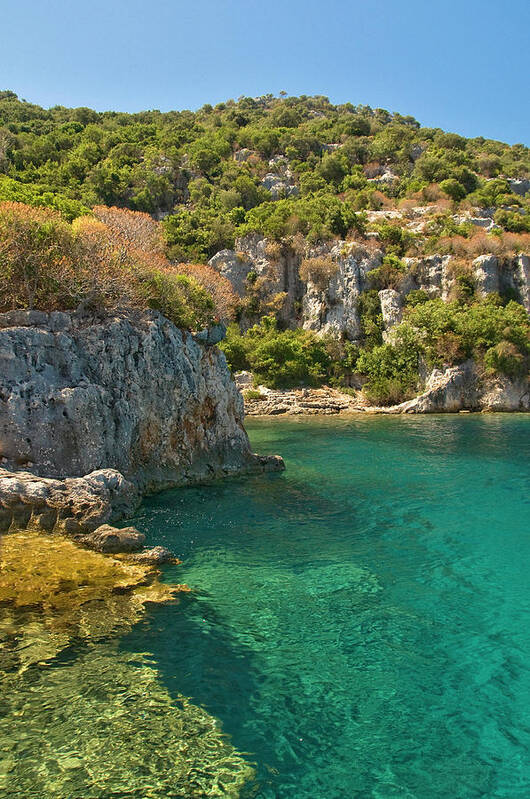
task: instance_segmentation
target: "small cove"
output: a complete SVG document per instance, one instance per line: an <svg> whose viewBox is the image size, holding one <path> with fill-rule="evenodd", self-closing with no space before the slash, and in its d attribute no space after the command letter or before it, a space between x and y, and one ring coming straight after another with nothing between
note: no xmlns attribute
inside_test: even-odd
<svg viewBox="0 0 530 799"><path fill-rule="evenodd" d="M146 745L160 748L164 737L161 722L149 738L150 691L164 707L185 698L219 720L232 745L257 770L241 795L261 799L391 799L514 799L528 797L530 789L530 655L528 562L530 557L530 422L526 415L253 419L246 422L255 452L279 452L285 457L287 472L221 481L208 485L168 491L145 500L134 522L154 544L169 546L185 563L164 569L165 582L187 582L195 591L173 604L151 606L141 620L112 643L102 639L69 647L68 654L49 662L59 687L62 673L86 674L95 689L98 659L105 666L100 678L112 686L114 661L121 680L118 692L101 687L101 697L118 695L143 721ZM72 777L71 797L181 796L161 788L139 794L133 783L116 795L106 787L104 772L99 785L87 790ZM155 752L162 770L170 750ZM27 790L0 795L27 797L36 795ZM146 674L144 691L141 676L155 669L157 685ZM135 691L127 691L126 680L135 680ZM54 727L54 741L61 737L60 727Z"/></svg>

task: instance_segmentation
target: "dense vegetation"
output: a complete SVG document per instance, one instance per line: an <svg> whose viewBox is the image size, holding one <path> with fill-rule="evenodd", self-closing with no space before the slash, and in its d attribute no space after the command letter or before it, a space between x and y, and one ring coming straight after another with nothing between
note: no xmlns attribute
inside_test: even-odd
<svg viewBox="0 0 530 799"><path fill-rule="evenodd" d="M221 315L230 316L234 299L229 283L208 266L176 268L168 262L161 247L158 224L147 215L119 209L96 207L93 216L82 216L70 223L64 220L58 212L48 208L33 208L20 203L4 202L0 204L0 312L22 307L43 310L89 308L98 310L137 307L158 309L180 327L195 328L209 324Z"/></svg>
<svg viewBox="0 0 530 799"><path fill-rule="evenodd" d="M96 205L124 207L164 217L164 234L173 261L204 261L221 248L233 246L235 237L256 229L272 239L302 233L310 242L365 229L362 210L438 201L442 212L450 207L473 205L497 209L496 221L501 229L516 234L530 231L528 201L513 193L507 179L530 177L530 150L521 144L512 146L479 137L471 140L439 129L422 128L414 118L364 106L333 105L324 97L244 97L191 112L98 113L88 108L70 109L58 106L47 110L18 99L14 92L0 92L0 199L54 207L70 221ZM404 241L396 230L381 230L381 237L401 252L415 244L409 235ZM433 237L448 236L443 230L433 232Z"/></svg>
<svg viewBox="0 0 530 799"><path fill-rule="evenodd" d="M325 381L341 386L347 373L358 372L366 377L365 394L374 404L392 405L417 394L420 363L430 368L441 368L458 364L471 357L487 372L500 372L516 378L527 370L530 353L530 326L525 309L518 302L510 301L505 304L498 295L492 294L485 300L467 304L456 301L446 303L439 299L424 299L406 309L403 322L395 329L391 342L383 343L380 334L370 346L360 348L349 341L341 342L330 336L319 336L308 330L278 330L273 317L266 317L243 335L236 324L230 326L223 346L227 359L233 370L251 370L258 382L273 388L291 387L302 384L318 385Z"/></svg>
<svg viewBox="0 0 530 799"><path fill-rule="evenodd" d="M44 109L0 91L0 311L13 308L150 307L159 309L180 326L194 329L218 319L251 319L250 329L243 336L237 324L231 325L224 349L233 368L251 368L259 381L272 386L342 382L354 371L367 377L366 395L375 402L393 403L417 392L420 365L444 367L474 357L486 370L515 375L525 371L528 361L528 322L523 308L507 296L478 300L468 266L474 257L488 252L503 256L530 251L530 200L518 193L516 181L530 178L530 150L521 144L512 146L480 137L473 139L420 126L414 118L365 106L333 105L324 97L245 97L192 111L121 113L59 107ZM266 235L271 249L288 246L301 257L300 279L325 289L338 268L332 258L309 256L310 246L333 239L353 239L366 248L377 246L385 253L382 265L370 273L370 284L358 300L363 340L356 344L298 329L284 330L278 320L283 296L260 296L260 281L248 276L246 297L237 298L228 281L205 262L220 249L234 247L237 238L252 232ZM383 343L379 289L399 288L408 270L404 257L432 253L454 255L455 286L449 304L411 291L403 321L390 342ZM489 234L468 221L476 209L486 209L496 225ZM431 205L428 223L419 230L409 223L418 205ZM396 219L374 221L370 210L398 210Z"/></svg>

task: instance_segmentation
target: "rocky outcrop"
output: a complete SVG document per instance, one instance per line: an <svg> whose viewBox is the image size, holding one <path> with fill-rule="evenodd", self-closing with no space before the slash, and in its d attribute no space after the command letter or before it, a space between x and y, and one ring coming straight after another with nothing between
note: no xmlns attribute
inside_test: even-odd
<svg viewBox="0 0 530 799"><path fill-rule="evenodd" d="M0 315L0 518L0 529L29 526L34 529L55 530L71 533L95 528L133 512L143 492L234 473L282 468L281 459L260 458L252 454L243 423L243 400L230 377L223 354L211 344L219 338L218 331L195 336L180 330L157 312L117 315L106 319L86 318L76 314L19 311Z"/></svg>
<svg viewBox="0 0 530 799"><path fill-rule="evenodd" d="M351 396L330 388L312 389L307 388L288 390L272 390L261 387L257 390L258 396L253 395L245 400L245 409L248 416L306 415L335 415L341 413L354 411L359 409L359 403Z"/></svg>
<svg viewBox="0 0 530 799"><path fill-rule="evenodd" d="M379 296L384 326L383 339L388 340L389 334L392 329L401 322L403 313L402 301L399 292L392 289L379 290Z"/></svg>
<svg viewBox="0 0 530 799"><path fill-rule="evenodd" d="M367 274L381 264L382 254L379 249L371 250L361 246L339 241L332 246L326 245L311 250L310 257L329 256L336 264L337 270L325 288L308 280L302 302L303 312L303 328L324 333L332 333L338 336L344 336L351 340L358 340L361 335L361 324L358 303L360 294L367 286Z"/></svg>
<svg viewBox="0 0 530 799"><path fill-rule="evenodd" d="M370 406L360 391L348 394L326 387L318 389L272 390L260 387L245 398L245 408L247 416L306 415L330 415L354 413L401 414L459 412L464 410L475 411L486 411L525 412L530 410L530 385L527 377L512 378L502 375L491 376L481 373L473 361L469 360L463 364L443 370L434 370L427 378L422 392L412 399L395 406Z"/></svg>
<svg viewBox="0 0 530 799"><path fill-rule="evenodd" d="M59 478L86 475L100 469L115 469L144 491L252 468L256 463L242 424L243 403L229 375L223 353L177 328L157 312L86 321L69 314L60 314L60 330L54 314L11 318L13 325L0 330L0 455L4 469L24 469L41 476Z"/></svg>
<svg viewBox="0 0 530 799"><path fill-rule="evenodd" d="M397 406L376 410L388 413L421 413L454 412L465 410L504 411L530 411L530 387L528 377L512 378L505 376L490 376L480 373L474 361L469 360L462 364L442 371L434 370L427 381L424 391L418 396Z"/></svg>
<svg viewBox="0 0 530 799"><path fill-rule="evenodd" d="M118 471L109 469L95 471L83 477L69 478L62 480L39 477L27 471L12 472L0 468L0 533L18 529L74 534L95 529L109 522L134 513L140 501L139 490Z"/></svg>
<svg viewBox="0 0 530 799"><path fill-rule="evenodd" d="M515 259L514 272L514 282L521 302L524 306L527 312L530 314L530 256L522 254Z"/></svg>

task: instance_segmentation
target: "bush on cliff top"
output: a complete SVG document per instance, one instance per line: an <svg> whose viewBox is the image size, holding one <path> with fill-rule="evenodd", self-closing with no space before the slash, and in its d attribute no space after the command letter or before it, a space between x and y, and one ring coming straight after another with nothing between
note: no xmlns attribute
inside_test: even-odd
<svg viewBox="0 0 530 799"><path fill-rule="evenodd" d="M56 211L7 202L0 204L0 311L22 308L46 310L74 309L83 304L88 307L111 310L123 307L154 308L159 310L178 326L186 328L202 327L215 319L216 311L211 294L193 274L180 274L149 241L152 220L141 213L136 220L133 213L109 209L99 213L100 219L85 215L69 225ZM107 218L108 225L100 218Z"/></svg>

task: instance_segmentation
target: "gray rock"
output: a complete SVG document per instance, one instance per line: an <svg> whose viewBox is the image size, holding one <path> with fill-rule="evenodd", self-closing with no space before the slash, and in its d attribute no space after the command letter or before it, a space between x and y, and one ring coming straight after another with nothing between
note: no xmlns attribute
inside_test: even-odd
<svg viewBox="0 0 530 799"><path fill-rule="evenodd" d="M75 534L80 532L93 530L108 522L133 514L139 504L140 496L135 486L116 471L109 469L96 471L83 477L60 480L40 477L24 471L14 473L0 468L0 533L19 527L25 527L38 531Z"/></svg>
<svg viewBox="0 0 530 799"><path fill-rule="evenodd" d="M145 536L132 526L123 528L117 528L104 523L89 534L77 538L78 542L90 548L103 553L124 553L137 552L142 549L145 542Z"/></svg>
<svg viewBox="0 0 530 799"><path fill-rule="evenodd" d="M0 457L5 468L14 471L24 467L39 476L58 478L87 475L102 468L116 470L144 491L250 469L256 466L243 425L243 402L230 376L224 355L212 345L221 336L221 328L209 329L202 344L155 312L86 321L70 314L70 329L55 331L48 325L20 327L21 321L35 322L34 311L11 318L17 326L0 329ZM60 327L69 327L62 318Z"/></svg>
<svg viewBox="0 0 530 799"><path fill-rule="evenodd" d="M509 185L511 192L520 196L525 196L530 190L530 178L520 179L516 179L508 178L507 181Z"/></svg>
<svg viewBox="0 0 530 799"><path fill-rule="evenodd" d="M497 257L493 255L482 255L475 259L472 265L477 293L481 296L485 296L490 293L498 292L500 287L499 264Z"/></svg>
<svg viewBox="0 0 530 799"><path fill-rule="evenodd" d="M392 289L385 289L378 292L380 300L384 326L384 339L387 340L389 332L402 321L403 309L400 293Z"/></svg>
<svg viewBox="0 0 530 799"><path fill-rule="evenodd" d="M233 250L222 250L217 253L207 262L222 275L228 279L236 293L241 297L244 297L246 285L245 282L249 273L253 268L253 263L250 257L247 257L245 253L240 253Z"/></svg>
<svg viewBox="0 0 530 799"><path fill-rule="evenodd" d="M195 341L199 342L205 346L214 346L220 343L226 336L227 327L223 322L218 324L209 326L209 327L197 333L192 334Z"/></svg>
<svg viewBox="0 0 530 799"><path fill-rule="evenodd" d="M27 327L28 326L44 326L48 324L49 315L45 312L29 310L14 310L0 314L0 328L19 326Z"/></svg>
<svg viewBox="0 0 530 799"><path fill-rule="evenodd" d="M242 148L235 152L233 157L235 161L242 163L248 161L252 157L259 157L257 152L248 148Z"/></svg>
<svg viewBox="0 0 530 799"><path fill-rule="evenodd" d="M527 312L530 313L530 255L520 255L515 258L513 277L514 286L519 296L520 301L524 306Z"/></svg>
<svg viewBox="0 0 530 799"><path fill-rule="evenodd" d="M331 245L323 245L310 251L310 257L331 256L337 265L337 271L325 289L308 282L305 288L305 293L302 300L303 318L303 328L336 335L344 335L351 340L358 340L362 334L358 306L359 296L366 287L368 273L381 264L382 254L380 250L370 251L354 244L339 241Z"/></svg>
<svg viewBox="0 0 530 799"><path fill-rule="evenodd" d="M234 374L234 380L238 390L241 390L251 388L253 384L253 376L251 372L247 371L242 371Z"/></svg>
<svg viewBox="0 0 530 799"><path fill-rule="evenodd" d="M157 546L152 548L144 550L131 556L129 560L142 564L151 565L161 565L167 563L177 563L179 562L175 555L165 547Z"/></svg>
<svg viewBox="0 0 530 799"><path fill-rule="evenodd" d="M267 173L261 182L261 185L265 187L271 194L273 200L279 199L282 197L293 197L299 195L299 190L288 170L283 177L274 173Z"/></svg>
<svg viewBox="0 0 530 799"><path fill-rule="evenodd" d="M442 370L435 370L430 374L423 392L417 397L401 404L384 410L388 413L422 413L455 412L464 410L513 411L530 411L530 394L528 377L513 379L500 375L490 377L481 374L473 360L469 360L462 364Z"/></svg>

